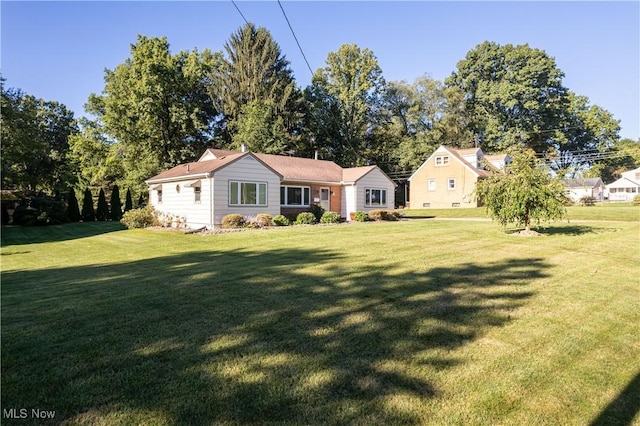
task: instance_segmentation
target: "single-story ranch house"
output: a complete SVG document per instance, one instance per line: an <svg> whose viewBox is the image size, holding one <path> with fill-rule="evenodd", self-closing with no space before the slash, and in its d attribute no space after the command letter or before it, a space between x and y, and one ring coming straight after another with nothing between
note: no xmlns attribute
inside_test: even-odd
<svg viewBox="0 0 640 426"><path fill-rule="evenodd" d="M574 202L579 202L584 197L592 197L597 201L603 201L604 198L605 186L600 178L579 178L575 179L566 179L562 181L566 188L567 196Z"/></svg>
<svg viewBox="0 0 640 426"><path fill-rule="evenodd" d="M317 204L325 210L337 212L348 221L352 212L394 208L395 183L377 166L368 166L352 168L343 168L331 161L285 156L213 149L209 149L195 162L178 165L147 180L150 205L162 213L185 218L187 226L194 228L206 227L210 229L219 228L223 217L233 213L249 216L265 213L272 215L296 213L309 210L313 204Z"/></svg>
<svg viewBox="0 0 640 426"><path fill-rule="evenodd" d="M492 171L499 170L510 164L511 159L507 154L485 155L480 148L462 149L456 149L446 146L440 146L412 175L409 179L410 185L410 208L441 208L464 207L478 207L481 203L475 196L475 191L477 180L489 177Z"/></svg>

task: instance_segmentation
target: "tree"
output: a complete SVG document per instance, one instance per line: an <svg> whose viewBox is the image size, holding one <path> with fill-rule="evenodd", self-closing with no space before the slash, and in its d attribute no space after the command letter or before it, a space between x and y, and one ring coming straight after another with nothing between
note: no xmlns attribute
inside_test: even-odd
<svg viewBox="0 0 640 426"><path fill-rule="evenodd" d="M83 221L86 222L95 221L95 212L93 203L93 199L90 189L86 188L84 193L83 202L82 212L81 213Z"/></svg>
<svg viewBox="0 0 640 426"><path fill-rule="evenodd" d="M106 221L109 216L109 208L106 201L106 197L103 189L101 188L99 193L96 211L96 220L101 221Z"/></svg>
<svg viewBox="0 0 640 426"><path fill-rule="evenodd" d="M2 187L33 191L59 191L65 189L72 180L67 159L69 137L78 130L72 113L64 105L57 102L38 99L19 90L11 89L5 90L4 80L0 78L1 99L0 110L0 137L2 141L0 152L2 159Z"/></svg>
<svg viewBox="0 0 640 426"><path fill-rule="evenodd" d="M465 96L465 107L471 119L469 129L478 137L484 152L502 151L511 146L526 146L538 153L545 153L556 148L555 141L562 137L564 120L569 106L567 90L562 84L563 72L557 67L554 59L541 50L532 48L525 44L516 46L509 44L503 46L492 42L484 42L468 52L465 59L457 63L457 69L446 81L446 86L459 88Z"/></svg>
<svg viewBox="0 0 640 426"><path fill-rule="evenodd" d="M564 193L564 186L558 178L553 178L549 170L543 161L537 158L535 152L530 149L520 151L516 150L511 150L512 162L504 171L496 172L489 178L478 182L476 190L477 196L485 203L487 210L493 219L497 220L504 226L510 223L514 223L519 226L524 226L527 232L531 232L531 221L548 221L560 219L565 216L566 210L564 204L566 200Z"/></svg>
<svg viewBox="0 0 640 426"><path fill-rule="evenodd" d="M336 52L330 52L327 57L326 67L317 70L313 77L311 90L316 101L312 113L323 117L319 119L334 129L328 135L336 134L340 137L336 140L328 139L321 128L316 137L332 159L342 166L361 166L374 161L375 157L379 153L378 144L381 140L374 137L376 131L384 121L381 108L385 87L385 82L376 57L370 49L362 49L354 44L345 44Z"/></svg>
<svg viewBox="0 0 640 426"><path fill-rule="evenodd" d="M260 152L280 153L286 148L294 148L298 144L303 107L301 94L296 85L290 65L271 35L265 28L248 23L233 34L224 46L227 56L218 68L213 69L210 88L211 97L215 100L218 110L222 112L225 125L223 136L229 146L237 149L243 143ZM265 135L274 145L261 142L257 135L262 130L266 131Z"/></svg>
<svg viewBox="0 0 640 426"><path fill-rule="evenodd" d="M126 212L133 209L133 205L131 192L130 189L127 189L125 202L124 211L125 212Z"/></svg>
<svg viewBox="0 0 640 426"><path fill-rule="evenodd" d="M167 38L147 37L139 35L136 43L131 45L131 57L114 69L105 71L105 86L101 95L91 94L85 108L89 112L96 115L106 139L118 144L124 169L125 181L144 180L162 169L195 159L204 149L208 142L215 134L217 112L207 92L207 86L212 71L221 56L206 50L201 53L196 50L189 52L184 51L171 55Z"/></svg>
<svg viewBox="0 0 640 426"><path fill-rule="evenodd" d="M75 191L72 187L69 192L67 203L67 217L70 222L78 222L82 218L79 207L75 192Z"/></svg>
<svg viewBox="0 0 640 426"><path fill-rule="evenodd" d="M626 138L616 142L604 153L597 156L598 159L593 161L593 165L583 173L585 177L600 177L606 183L613 182L621 177L621 173L630 170L640 167L640 140L636 141Z"/></svg>
<svg viewBox="0 0 640 426"><path fill-rule="evenodd" d="M113 221L119 221L122 217L122 204L120 198L119 189L117 185L114 185L112 189L110 200L110 216Z"/></svg>

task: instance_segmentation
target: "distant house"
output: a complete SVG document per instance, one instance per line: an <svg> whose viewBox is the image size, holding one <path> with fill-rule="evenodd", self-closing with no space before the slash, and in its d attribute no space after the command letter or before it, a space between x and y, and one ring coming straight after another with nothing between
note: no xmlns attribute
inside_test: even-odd
<svg viewBox="0 0 640 426"><path fill-rule="evenodd" d="M410 208L440 208L463 207L476 207L480 204L475 195L475 188L478 180L489 177L492 170L498 170L509 164L511 160L507 154L495 155L485 155L480 148L464 149L456 149L441 145L418 169L409 179L410 183Z"/></svg>
<svg viewBox="0 0 640 426"><path fill-rule="evenodd" d="M603 201L604 198L605 186L600 178L580 178L576 179L565 179L562 181L566 189L567 196L574 202L579 202L584 197L592 197L597 201Z"/></svg>
<svg viewBox="0 0 640 426"><path fill-rule="evenodd" d="M635 196L640 194L640 167L633 170L623 172L621 178L605 186L605 198L611 201L632 201Z"/></svg>
<svg viewBox="0 0 640 426"><path fill-rule="evenodd" d="M194 228L204 227L215 228L220 227L223 216L233 213L249 216L265 213L274 216L280 214L294 214L309 210L314 203L326 210L336 212L349 221L351 212L378 209L393 209L395 184L378 166L370 166L351 168L343 168L330 161L295 157L212 149L208 149L197 162L179 165L147 180L150 204L160 212L186 218L187 226Z"/></svg>

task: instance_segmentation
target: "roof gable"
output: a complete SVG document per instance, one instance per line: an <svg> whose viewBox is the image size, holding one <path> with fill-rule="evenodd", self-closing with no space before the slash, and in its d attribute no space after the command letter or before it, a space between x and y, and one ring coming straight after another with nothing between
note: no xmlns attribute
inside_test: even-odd
<svg viewBox="0 0 640 426"><path fill-rule="evenodd" d="M427 166L430 161L437 156L450 155L452 159L456 160L461 165L466 168L478 177L488 177L491 175L488 171L476 168L467 161L460 155L456 149L442 145L437 149L436 149L428 159L413 173L409 179L410 182L413 177L417 175L423 168ZM471 154L476 153L480 148L476 149L460 150Z"/></svg>

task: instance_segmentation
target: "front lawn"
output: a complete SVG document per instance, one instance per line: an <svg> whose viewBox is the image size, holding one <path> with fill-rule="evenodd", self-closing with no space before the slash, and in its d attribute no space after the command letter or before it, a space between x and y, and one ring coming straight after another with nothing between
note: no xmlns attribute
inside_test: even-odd
<svg viewBox="0 0 640 426"><path fill-rule="evenodd" d="M637 397L640 385L640 311L638 222L559 224L549 226L544 237L517 238L490 221L416 221L292 227L204 236L146 230L122 230L113 223L88 230L83 223L44 228L45 236L19 228L2 228L2 424L42 424L48 421L32 417L32 409L55 411L54 423L105 425L120 424L239 424L268 422L301 424L602 425L631 423L639 408ZM26 419L7 418L21 409L29 410Z"/></svg>

